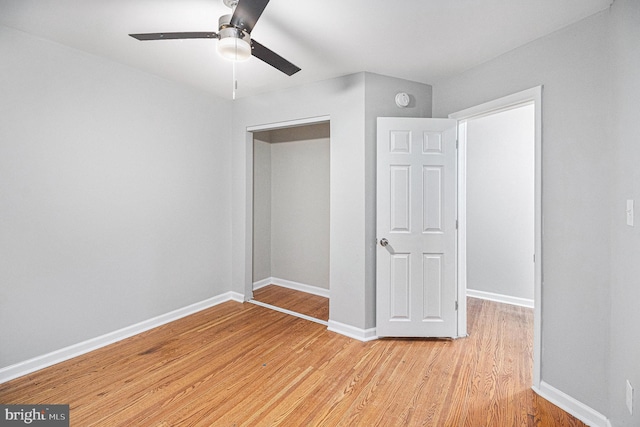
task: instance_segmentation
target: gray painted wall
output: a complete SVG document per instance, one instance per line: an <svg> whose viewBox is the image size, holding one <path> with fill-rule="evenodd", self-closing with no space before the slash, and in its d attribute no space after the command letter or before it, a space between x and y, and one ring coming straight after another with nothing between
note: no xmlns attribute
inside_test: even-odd
<svg viewBox="0 0 640 427"><path fill-rule="evenodd" d="M330 183L330 280L331 294L330 319L361 329L375 327L375 116L402 115L420 117L431 113L431 88L427 85L365 73L351 75L286 90L236 100L233 105L233 177L232 181L233 213L232 279L233 290L249 294L251 290L251 226L252 198L246 196L252 194L252 139L246 131L247 127L321 116L331 116ZM400 110L395 106L394 97L399 90L413 94L415 101L411 108Z"/></svg>
<svg viewBox="0 0 640 427"><path fill-rule="evenodd" d="M611 20L612 36L612 71L608 80L612 87L613 98L610 111L612 124L611 138L614 150L612 201L611 205L612 251L610 358L609 393L611 401L610 417L613 426L640 426L640 311L638 307L640 302L640 111L640 3L636 0L616 0L612 8ZM625 405L625 382L628 378L635 388L634 415L630 415ZM630 227L625 224L626 199L635 199L635 227Z"/></svg>
<svg viewBox="0 0 640 427"><path fill-rule="evenodd" d="M230 119L230 102L219 100L121 65L0 26L0 219L0 368L114 331L228 291L230 279Z"/></svg>
<svg viewBox="0 0 640 427"><path fill-rule="evenodd" d="M272 144L272 245L271 250L272 276L321 288L329 289L329 238L330 234L329 221L329 137L319 139L295 141Z"/></svg>
<svg viewBox="0 0 640 427"><path fill-rule="evenodd" d="M254 138L254 162L253 195L253 283L272 276L271 269L271 214L272 208L271 201L272 197L271 192L271 144L261 139L268 139L268 132L261 138Z"/></svg>
<svg viewBox="0 0 640 427"><path fill-rule="evenodd" d="M529 105L467 121L467 283L468 289L533 300L534 296L534 141L534 105Z"/></svg>
<svg viewBox="0 0 640 427"><path fill-rule="evenodd" d="M542 110L543 132L543 229L542 351L541 372L542 380L604 414L609 412L608 381L610 315L610 215L613 162L611 135L607 126L610 103L609 34L610 25L609 12L603 12L476 67L458 76L434 84L434 116L439 117L538 85L544 85Z"/></svg>

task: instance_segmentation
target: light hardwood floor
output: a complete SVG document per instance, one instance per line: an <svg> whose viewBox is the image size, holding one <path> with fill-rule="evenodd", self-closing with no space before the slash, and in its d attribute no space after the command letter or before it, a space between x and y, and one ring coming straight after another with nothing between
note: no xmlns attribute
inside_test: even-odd
<svg viewBox="0 0 640 427"><path fill-rule="evenodd" d="M253 291L253 299L262 302L278 307L293 311L321 320L329 321L329 299L324 297L319 296L274 285L269 285Z"/></svg>
<svg viewBox="0 0 640 427"><path fill-rule="evenodd" d="M72 426L367 426L585 426L581 422L531 392L532 310L469 298L469 338L456 340L384 339L364 343L330 332L321 325L251 304L228 302L27 376L0 385L0 403L70 403Z"/></svg>

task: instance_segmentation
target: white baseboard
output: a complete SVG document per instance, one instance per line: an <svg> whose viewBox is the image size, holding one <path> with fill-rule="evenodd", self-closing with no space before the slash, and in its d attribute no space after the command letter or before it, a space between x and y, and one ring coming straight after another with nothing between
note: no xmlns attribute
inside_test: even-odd
<svg viewBox="0 0 640 427"><path fill-rule="evenodd" d="M365 342L375 340L379 338L376 335L376 328L364 329L357 328L346 324L331 320L329 320L328 325L328 330L334 332L341 334L357 340Z"/></svg>
<svg viewBox="0 0 640 427"><path fill-rule="evenodd" d="M237 292L231 291L224 294L222 294L228 296L228 298L227 300L232 300L238 302L245 302L244 296L245 295ZM222 302L225 302L226 300L225 301Z"/></svg>
<svg viewBox="0 0 640 427"><path fill-rule="evenodd" d="M550 385L542 380L539 388L531 387L536 393L550 402L579 419L586 424L592 427L611 427L610 421L602 414L572 397Z"/></svg>
<svg viewBox="0 0 640 427"><path fill-rule="evenodd" d="M253 290L256 290L269 285L272 284L273 277L269 277L253 283Z"/></svg>
<svg viewBox="0 0 640 427"><path fill-rule="evenodd" d="M190 305L141 322L58 350L9 366L0 369L0 384L50 366L90 352L162 325L230 300L243 302L245 296L236 292L228 292Z"/></svg>
<svg viewBox="0 0 640 427"><path fill-rule="evenodd" d="M270 277L253 283L253 289L256 290L267 285L272 284L283 287L308 293L326 298L330 298L330 290L311 285L301 283L279 278L275 277Z"/></svg>
<svg viewBox="0 0 640 427"><path fill-rule="evenodd" d="M467 289L466 293L468 297L476 298L498 302L508 304L531 308L534 308L534 299L528 299L489 292L470 289Z"/></svg>

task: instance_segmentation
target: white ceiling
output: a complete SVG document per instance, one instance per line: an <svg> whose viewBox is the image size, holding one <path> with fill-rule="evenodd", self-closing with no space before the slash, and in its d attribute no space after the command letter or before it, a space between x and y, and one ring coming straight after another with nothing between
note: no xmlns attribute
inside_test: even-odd
<svg viewBox="0 0 640 427"><path fill-rule="evenodd" d="M291 78L254 58L236 65L239 97L303 84L361 71L367 71L432 84L445 77L456 74L609 7L612 0L271 0L252 32L253 38L303 69ZM232 64L219 57L215 49L216 40L138 41L128 36L129 33L187 31L217 31L218 17L231 11L219 0L0 0L0 24L7 26L131 66L168 79L187 84L225 98L232 98Z"/></svg>

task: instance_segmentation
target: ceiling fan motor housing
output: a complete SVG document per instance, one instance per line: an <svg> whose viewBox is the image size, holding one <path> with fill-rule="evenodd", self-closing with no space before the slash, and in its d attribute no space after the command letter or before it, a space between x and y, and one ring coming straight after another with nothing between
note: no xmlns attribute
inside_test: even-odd
<svg viewBox="0 0 640 427"><path fill-rule="evenodd" d="M219 41L217 46L218 50L223 57L237 61L240 60L247 60L251 55L251 39L249 33L241 29L230 25L231 14L220 16L219 21L219 28L218 35Z"/></svg>

